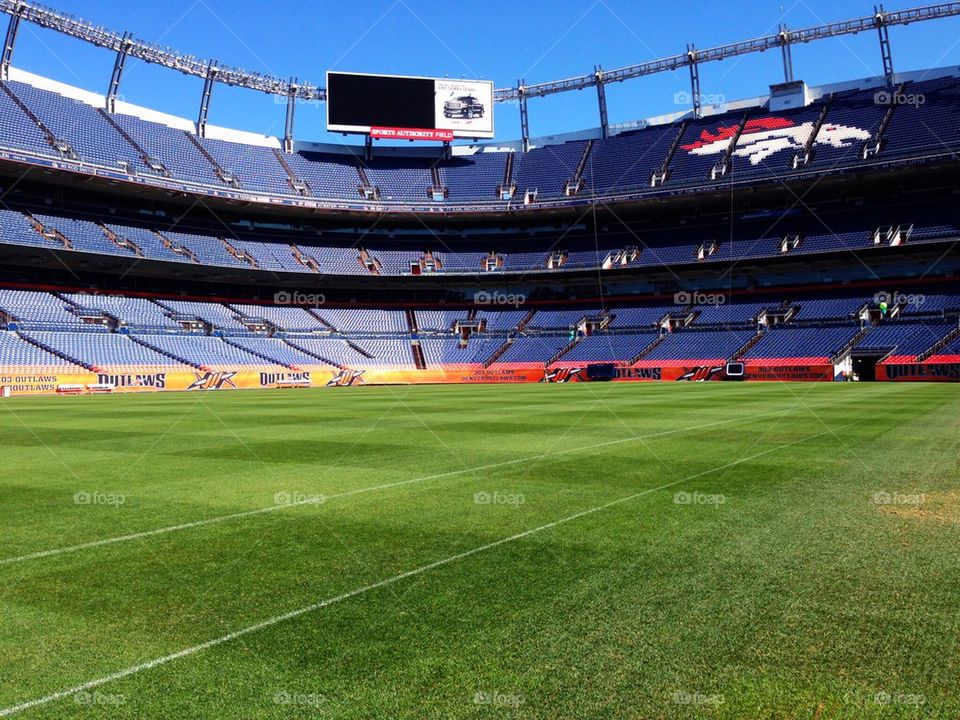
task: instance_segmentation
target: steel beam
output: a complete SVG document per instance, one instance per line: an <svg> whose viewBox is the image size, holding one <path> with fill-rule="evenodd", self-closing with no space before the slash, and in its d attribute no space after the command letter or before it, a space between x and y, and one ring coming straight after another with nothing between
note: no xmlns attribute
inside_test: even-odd
<svg viewBox="0 0 960 720"><path fill-rule="evenodd" d="M693 45L688 45L687 54L690 75L692 108L694 117L698 118L702 116L701 88L699 74L699 68L698 53Z"/></svg>
<svg viewBox="0 0 960 720"><path fill-rule="evenodd" d="M791 45L791 36L789 31L785 25L781 25L779 35L781 42L782 55L784 71L784 81L788 83L794 81L794 75Z"/></svg>
<svg viewBox="0 0 960 720"><path fill-rule="evenodd" d="M115 105L131 41L131 34L127 32L124 35L124 41L117 53L106 98L106 110L111 113L115 112Z"/></svg>
<svg viewBox="0 0 960 720"><path fill-rule="evenodd" d="M197 125L197 133L200 138L205 137L205 131L209 112L209 108L214 84L218 73L218 68L211 63L206 74L202 93Z"/></svg>
<svg viewBox="0 0 960 720"><path fill-rule="evenodd" d="M605 90L605 84L603 81L603 72L600 66L595 66L595 76L597 80L596 86L598 99L599 113L601 136L605 140L609 135L609 127L607 106Z"/></svg>
<svg viewBox="0 0 960 720"><path fill-rule="evenodd" d="M22 15L22 6L15 2L14 8L10 15L2 56L0 59L0 77L4 80L9 79L9 68L11 64L16 40Z"/></svg>
<svg viewBox="0 0 960 720"><path fill-rule="evenodd" d="M296 78L291 78L291 90L287 97L285 122L284 143L284 151L290 154L293 150L293 140L296 97Z"/></svg>
<svg viewBox="0 0 960 720"><path fill-rule="evenodd" d="M292 91L297 98L318 101L326 101L326 90L308 83L298 83L294 89L289 81L189 56L106 29L25 0L0 0L0 12L119 53L125 41L129 41L128 55L147 62L161 65L185 74L206 79L210 64L218 66L217 82L287 97ZM893 66L889 43L889 27L960 16L960 0L888 12L881 9L873 15L788 31L788 43L784 42L783 32L697 51L697 63L706 63L779 48L784 55L786 77L792 75L792 61L789 57L789 46L876 30L880 34L885 74L892 77ZM522 94L525 99L587 88L680 69L690 64L686 53L606 71L599 78L596 73L524 86ZM14 20L8 29L1 70L5 72L9 65L18 21ZM520 86L495 90L495 102L509 102L521 100Z"/></svg>
<svg viewBox="0 0 960 720"><path fill-rule="evenodd" d="M525 86L523 79L518 79L518 86L519 94L518 99L520 112L521 130L522 152L527 153L530 147L530 139L529 122L527 102L527 96L524 90Z"/></svg>
<svg viewBox="0 0 960 720"><path fill-rule="evenodd" d="M893 87L894 83L894 71L890 41L889 36L889 26L887 20L887 15L884 11L882 5L878 8L875 7L875 20L879 38L883 67L884 76L888 87Z"/></svg>
<svg viewBox="0 0 960 720"><path fill-rule="evenodd" d="M877 27L876 15L829 23L789 32L791 45L804 44L830 38L875 31ZM779 32L775 34L698 51L698 63L721 61L725 59L782 48L782 39ZM945 2L898 11L883 12L883 26L888 27L941 19L960 15L960 2ZM603 82L608 84L659 73L681 69L688 64L686 53L604 72ZM592 87L597 81L594 75L586 75L560 80L526 85L526 96L530 98ZM516 89L497 89L494 96L498 102L516 100Z"/></svg>

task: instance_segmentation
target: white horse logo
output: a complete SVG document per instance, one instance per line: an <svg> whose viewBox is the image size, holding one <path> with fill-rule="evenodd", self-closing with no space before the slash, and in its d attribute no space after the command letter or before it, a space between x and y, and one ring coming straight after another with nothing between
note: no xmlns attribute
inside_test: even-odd
<svg viewBox="0 0 960 720"><path fill-rule="evenodd" d="M754 167L773 154L787 150L802 150L813 131L815 123L811 122L795 125L785 118L772 117L748 121L733 151L733 157L747 158ZM835 148L850 147L854 142L870 140L871 133L860 128L827 123L822 126L813 145L828 145ZM725 153L739 126L719 127L716 134L704 129L699 140L681 147L695 155L705 156Z"/></svg>

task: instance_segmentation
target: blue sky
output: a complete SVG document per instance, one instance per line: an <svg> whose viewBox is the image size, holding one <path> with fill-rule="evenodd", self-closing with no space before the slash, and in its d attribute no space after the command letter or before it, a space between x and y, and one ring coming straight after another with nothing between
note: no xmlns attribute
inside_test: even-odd
<svg viewBox="0 0 960 720"><path fill-rule="evenodd" d="M299 0L265 3L261 0L165 0L161 2L98 0L48 0L49 5L101 25L205 59L283 77L293 76L322 85L326 69L492 79L498 88L514 85L519 76L533 83L591 72L595 63L610 69L681 52L689 41L702 48L775 32L781 21L795 28L872 13L872 0L703 2L500 0L368 0L364 2L314 2ZM13 65L94 91L105 92L113 62L112 54L25 23L21 28ZM794 48L795 75L813 85L880 74L882 66L875 32ZM195 119L203 81L130 60L121 92L129 101ZM895 67L901 71L960 64L960 17L891 30ZM675 111L674 94L688 89L688 75L682 71L617 84L608 89L610 120L614 123ZM734 99L760 94L783 77L779 52L702 66L702 92ZM282 135L284 107L269 96L218 85L211 104L210 123L275 135ZM594 91L560 94L530 102L531 133L536 136L594 127L599 123ZM296 135L300 139L343 141L326 133L323 106L298 107ZM507 140L519 137L519 112L514 105L498 105L495 118L498 139ZM891 10L925 3L919 0L909 4L886 5Z"/></svg>

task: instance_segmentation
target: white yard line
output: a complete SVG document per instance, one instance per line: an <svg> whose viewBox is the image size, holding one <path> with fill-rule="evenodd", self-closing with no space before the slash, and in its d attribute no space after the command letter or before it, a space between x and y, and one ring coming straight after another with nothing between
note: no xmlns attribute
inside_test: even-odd
<svg viewBox="0 0 960 720"><path fill-rule="evenodd" d="M685 433L726 424L748 422L776 415L786 416L791 411L808 409L803 407L791 407L786 413L782 410L749 417L741 417L707 423L683 429L674 429L650 434L607 441L478 466L454 470L426 476L322 496L324 501L368 493L475 472L490 470L566 454L575 453L626 443ZM118 536L66 546L59 547L0 559L0 566L40 559L142 539L264 514L299 506L320 504L316 498L310 498L301 501L280 504L234 513Z"/></svg>
<svg viewBox="0 0 960 720"><path fill-rule="evenodd" d="M0 709L0 717L7 717L31 708L47 704L81 692L89 691L104 685L203 651L284 622L401 581L453 563L485 551L507 544L628 502L637 498L681 484L712 473L722 471L778 451L846 428L857 423L848 423L840 427L820 432L684 478L641 491L522 532L448 557L324 600L271 618L199 644L126 668L105 676L31 700Z"/></svg>

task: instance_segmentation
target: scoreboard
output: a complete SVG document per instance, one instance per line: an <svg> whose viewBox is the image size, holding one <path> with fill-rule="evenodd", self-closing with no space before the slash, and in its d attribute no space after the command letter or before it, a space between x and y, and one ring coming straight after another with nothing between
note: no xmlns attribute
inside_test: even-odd
<svg viewBox="0 0 960 720"><path fill-rule="evenodd" d="M373 138L447 141L457 138L490 138L494 137L493 116L493 83L488 81L461 80L335 72L327 72L327 126L329 131L368 134Z"/></svg>

